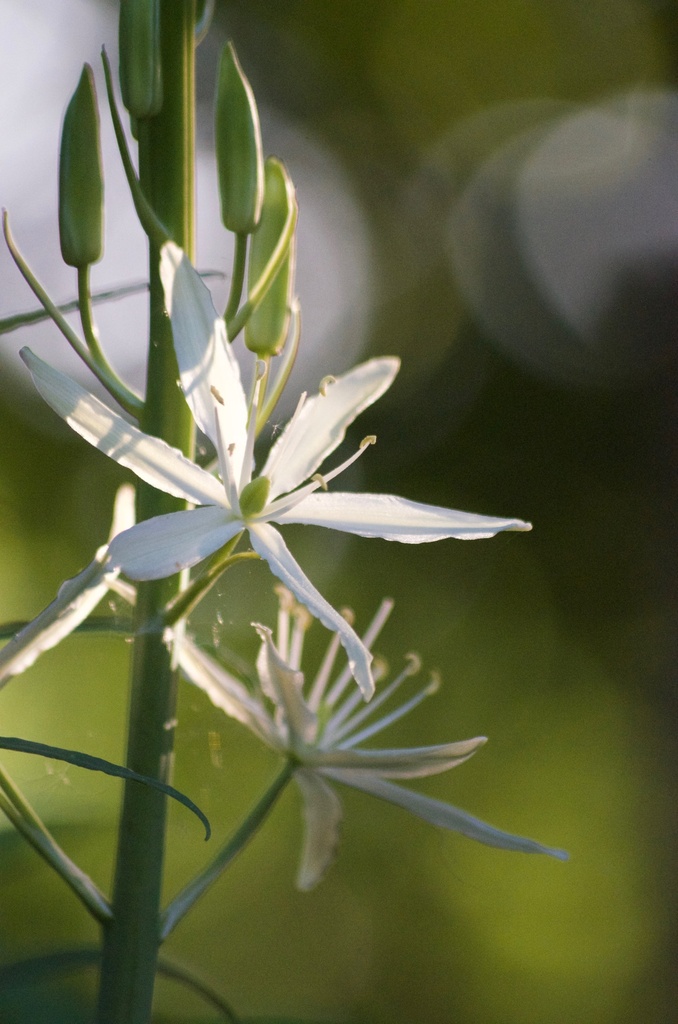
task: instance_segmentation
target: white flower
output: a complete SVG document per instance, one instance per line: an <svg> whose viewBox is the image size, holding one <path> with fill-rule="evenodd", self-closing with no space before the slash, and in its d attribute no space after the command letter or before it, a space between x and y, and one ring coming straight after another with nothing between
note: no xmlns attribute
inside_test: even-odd
<svg viewBox="0 0 678 1024"><path fill-rule="evenodd" d="M315 524L359 535L413 544L453 537L465 539L488 537L505 530L529 530L531 525L517 519L492 518L418 503L391 495L327 492L327 484L353 462L374 438L366 438L353 456L322 476L316 471L343 440L347 426L390 387L400 365L396 358L374 358L326 384L315 398L301 398L295 413L272 447L259 473L255 474L253 450L262 394L257 381L249 405L240 380L239 368L226 337L224 321L215 311L209 292L184 254L173 242L162 249L161 270L183 391L198 427L212 440L218 455L219 479L156 437L143 434L114 411L24 348L22 355L43 398L86 440L152 485L199 507L147 520L118 537L110 547L110 560L132 579L158 579L198 563L246 529L255 552L267 561L272 571L323 624L340 635L357 682L367 697L373 692L369 653L349 626L308 580L271 523Z"/></svg>
<svg viewBox="0 0 678 1024"><path fill-rule="evenodd" d="M134 600L133 587L118 579L119 569L112 567L108 559L109 545L103 545L97 550L91 563L77 575L62 584L55 599L9 641L0 652L0 688L12 677L28 669L41 654L55 646L82 623L111 589L117 591L129 602ZM116 496L109 542L119 533L130 528L134 522L134 488L127 484L119 488Z"/></svg>
<svg viewBox="0 0 678 1024"><path fill-rule="evenodd" d="M358 746L403 716L438 688L436 678L384 717L375 718L375 713L420 667L418 657L409 654L405 669L368 704L363 703L358 689L345 694L352 675L348 667L331 682L340 638L335 634L313 682L307 686L300 668L304 634L311 618L282 587L276 644L270 629L255 623L262 641L257 663L258 681L251 690L187 638L180 642L179 662L187 678L205 691L213 703L250 729L260 740L295 764L294 778L301 790L305 823L305 839L296 885L302 890L314 888L336 856L343 805L330 783L339 782L401 806L426 821L491 846L520 852L548 854L564 861L568 854L499 830L453 806L394 784L391 779L412 779L444 772L468 759L487 740L482 737L442 745L404 749L374 749ZM393 607L385 600L362 640L370 648ZM385 673L377 667L376 678Z"/></svg>

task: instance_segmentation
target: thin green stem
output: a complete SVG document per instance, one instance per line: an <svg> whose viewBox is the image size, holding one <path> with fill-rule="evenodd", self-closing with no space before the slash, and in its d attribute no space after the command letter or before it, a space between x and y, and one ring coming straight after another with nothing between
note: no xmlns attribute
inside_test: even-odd
<svg viewBox="0 0 678 1024"><path fill-rule="evenodd" d="M243 328L256 308L260 305L273 282L288 253L293 238L297 220L297 204L292 202L278 242L267 264L258 280L248 294L247 300L233 316L226 319L227 334L230 340L234 340Z"/></svg>
<svg viewBox="0 0 678 1024"><path fill-rule="evenodd" d="M117 381L116 391L112 393L115 398L118 392L126 396L133 394L120 379L110 364L102 348L93 315L91 295L89 284L89 266L79 267L77 272L78 282L78 305L83 332L87 346L98 371L98 375L103 384L106 381ZM124 408L138 418L141 408L141 401L135 396L137 404L136 410L130 407L128 397L122 403ZM104 384L108 390L111 390L108 384Z"/></svg>
<svg viewBox="0 0 678 1024"><path fill-rule="evenodd" d="M227 569L241 561L260 558L258 554L252 550L235 554L227 554L224 558L223 549L216 558L199 577L193 581L169 604L162 617L163 625L167 628L173 626L182 618L186 618L216 581ZM231 547L232 541L225 548Z"/></svg>
<svg viewBox="0 0 678 1024"><path fill-rule="evenodd" d="M248 235L243 233L237 233L234 239L234 253L231 283L228 300L224 314L224 318L227 323L233 319L240 303L244 283L247 257L247 251Z"/></svg>
<svg viewBox="0 0 678 1024"><path fill-rule="evenodd" d="M165 850L166 799L146 787L126 785L119 835L113 899L114 920L105 928L97 1024L149 1024L159 945L159 914ZM163 108L157 117L139 122L139 190L169 235L193 258L194 218L194 43L195 5L193 0L160 0L160 27L164 88ZM181 590L180 575L169 579L139 583L137 595L127 756L128 766L139 773L167 782L171 774L178 675L163 634L162 612ZM159 247L168 235L151 231L144 225L150 237L150 339L146 400L140 424L143 431L162 438L191 458L193 452L193 420L177 384L178 371L159 273ZM186 504L140 482L137 493L139 521L185 508Z"/></svg>
<svg viewBox="0 0 678 1024"><path fill-rule="evenodd" d="M103 924L111 919L112 914L109 902L96 885L63 851L27 800L7 773L4 767L0 764L0 808L18 831L36 851L65 881L95 919Z"/></svg>
<svg viewBox="0 0 678 1024"><path fill-rule="evenodd" d="M77 273L78 289L78 306L83 332L87 346L93 358L100 364L106 366L107 362L101 347L97 329L94 322L89 283L90 266L78 267Z"/></svg>
<svg viewBox="0 0 678 1024"><path fill-rule="evenodd" d="M119 404L134 416L138 418L142 405L140 398L129 389L113 374L99 365L49 296L33 273L17 247L10 230L7 212L3 213L3 232L10 253L17 267L40 303L76 353Z"/></svg>
<svg viewBox="0 0 678 1024"><path fill-rule="evenodd" d="M129 188L138 218L150 241L159 249L172 235L151 205L142 187L131 156L116 101L110 65L105 48L101 52L108 100L115 136Z"/></svg>
<svg viewBox="0 0 678 1024"><path fill-rule="evenodd" d="M257 414L256 432L257 436L270 417L284 389L295 362L301 335L301 315L299 301L295 298L291 304L291 333L283 350L282 361L272 385L267 377L266 382L267 386L264 400Z"/></svg>
<svg viewBox="0 0 678 1024"><path fill-rule="evenodd" d="M287 761L282 769L240 826L212 860L172 901L164 912L161 919L161 940L165 940L180 921L202 895L219 877L254 836L270 812L292 776L296 766L292 761Z"/></svg>

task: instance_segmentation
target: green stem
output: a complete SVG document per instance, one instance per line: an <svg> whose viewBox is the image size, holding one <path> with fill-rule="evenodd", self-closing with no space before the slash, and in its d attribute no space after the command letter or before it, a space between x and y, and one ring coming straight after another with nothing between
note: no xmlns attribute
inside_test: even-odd
<svg viewBox="0 0 678 1024"><path fill-rule="evenodd" d="M111 908L107 900L95 884L66 854L57 843L37 814L0 764L0 808L18 831L39 854L66 882L91 914L102 924L111 919Z"/></svg>
<svg viewBox="0 0 678 1024"><path fill-rule="evenodd" d="M248 235L239 232L235 235L234 248L234 254L231 283L228 300L224 314L224 318L227 323L232 320L238 308L242 292L245 277Z"/></svg>
<svg viewBox="0 0 678 1024"><path fill-rule="evenodd" d="M238 829L201 873L196 876L172 901L164 912L161 919L161 940L165 940L183 917L203 894L217 879L252 838L270 812L295 771L295 764L288 760L261 798Z"/></svg>
<svg viewBox="0 0 678 1024"><path fill-rule="evenodd" d="M221 556L211 563L202 574L188 585L167 608L163 616L163 626L168 627L173 626L181 619L187 617L217 579L231 566L241 561L251 559L258 559L259 555L254 550L235 554L228 553L225 558L221 552ZM232 541L226 547L231 547Z"/></svg>
<svg viewBox="0 0 678 1024"><path fill-rule="evenodd" d="M256 433L259 434L270 417L284 389L295 362L301 334L301 314L298 299L293 299L290 310L292 321L291 334L285 345L279 370L272 384L267 378L265 398L257 414Z"/></svg>
<svg viewBox="0 0 678 1024"><path fill-rule="evenodd" d="M102 48L102 58L108 101L116 140L137 216L150 240L158 249L173 235L160 219L147 197L135 170L115 98L110 64L106 51Z"/></svg>
<svg viewBox="0 0 678 1024"><path fill-rule="evenodd" d="M105 928L97 1024L149 1024L159 945L159 914L165 849L166 799L146 787L126 785L119 835L113 898L114 920ZM159 116L139 123L140 185L151 206L178 244L193 258L194 216L194 40L195 6L193 0L161 0L161 42L164 73L164 104ZM181 579L176 577L139 584L135 613L136 633L133 655L127 761L131 769L167 782L171 773L177 680L171 653L163 639L162 609L179 594ZM150 245L150 339L146 402L140 424L143 431L159 436L191 458L193 450L193 422L177 383L178 372L159 274L158 237ZM185 504L140 482L137 493L139 521L185 508Z"/></svg>
<svg viewBox="0 0 678 1024"><path fill-rule="evenodd" d="M121 404L137 419L141 409L141 402L123 383L110 365L102 348L93 315L91 295L89 284L89 266L78 268L78 304L82 328L87 346L97 368L99 378L116 400L122 398ZM105 382L116 382L115 390L111 392L111 385ZM130 397L135 401L130 403Z"/></svg>
<svg viewBox="0 0 678 1024"><path fill-rule="evenodd" d="M141 408L140 399L119 380L116 375L99 365L44 289L31 270L17 247L10 230L7 212L3 213L3 232L10 253L20 272L48 315L77 354L120 405L137 418Z"/></svg>
<svg viewBox="0 0 678 1024"><path fill-rule="evenodd" d="M287 255L293 238L297 220L297 203L292 203L286 220L275 248L267 264L258 280L248 294L247 300L231 318L226 318L227 333L229 340L233 341L244 327L252 314L264 299Z"/></svg>

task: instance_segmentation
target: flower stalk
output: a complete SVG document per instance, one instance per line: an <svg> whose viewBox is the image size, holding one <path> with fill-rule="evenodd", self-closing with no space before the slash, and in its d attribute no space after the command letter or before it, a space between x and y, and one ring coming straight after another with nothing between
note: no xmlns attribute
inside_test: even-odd
<svg viewBox="0 0 678 1024"><path fill-rule="evenodd" d="M105 928L97 1024L149 1024L159 945L159 914L165 845L166 803L164 796L128 784L125 793L119 836L113 899L113 921ZM139 124L139 178L141 189L158 218L177 242L192 252L194 231L194 50L195 4L190 0L180 3L163 0L160 11L161 61L172 73L165 76L162 112ZM165 643L161 621L163 608L180 592L180 575L140 584L135 612L136 639L134 645L128 735L127 764L141 773L167 782L171 771L177 681L171 652ZM178 372L158 269L159 257L158 238L150 239L150 335L147 391L140 421L142 430L166 441L190 457L193 446L192 417L176 384ZM138 491L138 516L140 520L185 508L185 502L142 482Z"/></svg>

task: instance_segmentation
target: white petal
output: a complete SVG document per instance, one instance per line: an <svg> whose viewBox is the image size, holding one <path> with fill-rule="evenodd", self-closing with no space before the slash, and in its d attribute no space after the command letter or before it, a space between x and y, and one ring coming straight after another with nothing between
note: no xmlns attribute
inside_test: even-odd
<svg viewBox="0 0 678 1024"><path fill-rule="evenodd" d="M135 522L135 488L130 484L122 484L117 490L114 501L113 515L109 537L109 541L113 539L116 535L133 526Z"/></svg>
<svg viewBox="0 0 678 1024"><path fill-rule="evenodd" d="M284 719L289 731L289 742L292 750L314 742L317 731L317 718L304 701L302 693L304 682L303 673L290 667L280 656L272 640L271 630L264 626L253 623L262 640L262 646L256 663L263 691L269 696L283 713Z"/></svg>
<svg viewBox="0 0 678 1024"><path fill-rule="evenodd" d="M345 435L346 429L361 412L379 398L391 385L400 366L398 358L390 357L370 360L339 377L327 386L325 395L320 394L307 400L298 416L282 433L272 447L261 475L271 478L271 498L292 490L311 476L327 456L338 447ZM284 448L284 456L278 461L280 448ZM268 473L272 465L274 472Z"/></svg>
<svg viewBox="0 0 678 1024"><path fill-rule="evenodd" d="M352 673L366 700L372 696L375 687L370 667L372 655L346 621L322 596L312 585L292 556L279 533L269 524L258 522L248 526L252 548L267 561L271 570L288 588L303 605L327 628L338 634L347 655Z"/></svg>
<svg viewBox="0 0 678 1024"><path fill-rule="evenodd" d="M9 640L0 653L0 686L16 675L30 667L43 652L52 648L73 631L80 623L84 621L109 590L104 563L108 557L105 545L97 551L95 558L82 572L62 584L55 599L40 614Z"/></svg>
<svg viewBox="0 0 678 1024"><path fill-rule="evenodd" d="M231 518L229 512L222 507L209 506L158 516L140 523L116 537L109 547L111 562L133 580L159 579L176 573L197 563L220 548L244 528L240 522Z"/></svg>
<svg viewBox="0 0 678 1024"><path fill-rule="evenodd" d="M297 888L307 892L318 884L336 856L342 815L341 801L333 790L315 773L301 769L296 772L294 777L302 793L305 828L304 841L301 861L296 881Z"/></svg>
<svg viewBox="0 0 678 1024"><path fill-rule="evenodd" d="M518 519L506 519L479 515L411 501L394 495L328 492L316 493L308 496L290 510L276 517L276 522L318 525L366 537L377 537L403 543L418 543L435 541L448 538L475 539L492 537L498 532L510 530L524 531L532 529L530 524Z"/></svg>
<svg viewBox="0 0 678 1024"><path fill-rule="evenodd" d="M337 768L347 772L358 771L359 776L364 771L373 772L381 777L405 779L423 777L444 772L466 761L486 740L485 736L449 744L415 748L406 748L389 750L347 749L312 750L304 758L305 763L314 768Z"/></svg>
<svg viewBox="0 0 678 1024"><path fill-rule="evenodd" d="M427 796L405 789L378 777L371 772L349 773L330 769L322 773L351 787L364 791L401 807L432 824L461 834L486 845L517 852L547 854L561 860L568 860L568 854L564 851L545 846L535 841L503 832L455 807Z"/></svg>
<svg viewBox="0 0 678 1024"><path fill-rule="evenodd" d="M217 479L183 456L181 452L155 437L145 434L65 375L48 365L25 347L20 354L32 374L39 392L52 408L78 433L91 444L153 486L174 496L199 504L216 504L225 502L224 491Z"/></svg>
<svg viewBox="0 0 678 1024"><path fill-rule="evenodd" d="M106 564L108 560L108 546L102 546L96 552L93 561L77 576L64 582L60 587L56 598L44 610L13 637L0 652L0 687L13 676L23 672L32 665L43 652L52 648L77 628L91 613L116 581L117 570L111 570ZM133 525L135 517L134 502L134 488L127 483L118 488L115 499L110 538Z"/></svg>
<svg viewBox="0 0 678 1024"><path fill-rule="evenodd" d="M178 658L179 664L188 681L204 691L214 705L247 727L262 741L276 750L282 750L282 746L269 716L264 708L248 691L245 686L214 659L204 652L188 638L184 637L178 644Z"/></svg>
<svg viewBox="0 0 678 1024"><path fill-rule="evenodd" d="M227 445L235 445L234 456L238 466L235 478L239 478L246 435L247 405L241 382L239 365L227 340L224 322L215 310L209 291L183 251L174 242L167 242L161 250L160 273L165 295L165 304L171 319L174 343L183 391L197 424L216 446L213 386L224 402L222 421Z"/></svg>

